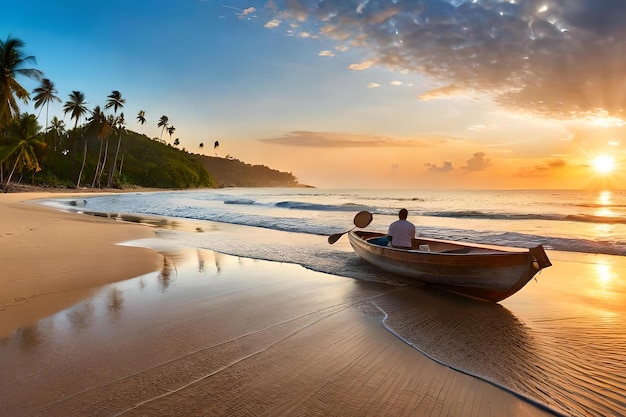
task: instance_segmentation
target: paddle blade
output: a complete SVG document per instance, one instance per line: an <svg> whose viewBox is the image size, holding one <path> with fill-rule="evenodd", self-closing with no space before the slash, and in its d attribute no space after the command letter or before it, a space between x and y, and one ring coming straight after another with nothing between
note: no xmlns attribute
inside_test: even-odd
<svg viewBox="0 0 626 417"><path fill-rule="evenodd" d="M354 222L355 226L359 228L364 228L368 226L371 222L373 218L373 216L370 212L366 211L361 211L355 215Z"/></svg>
<svg viewBox="0 0 626 417"><path fill-rule="evenodd" d="M347 232L343 232L345 233L341 233L330 235L328 238L328 242L329 244L333 244Z"/></svg>
<svg viewBox="0 0 626 417"><path fill-rule="evenodd" d="M357 213L354 220L355 227L364 228L368 226L371 222L373 217L371 213L367 211L362 211ZM328 243L333 244L341 238L345 234L350 231L345 232L331 235L328 238Z"/></svg>

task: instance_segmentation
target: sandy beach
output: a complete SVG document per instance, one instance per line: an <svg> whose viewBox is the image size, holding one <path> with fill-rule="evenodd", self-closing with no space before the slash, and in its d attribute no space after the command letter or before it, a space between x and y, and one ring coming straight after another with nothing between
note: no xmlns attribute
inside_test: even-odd
<svg viewBox="0 0 626 417"><path fill-rule="evenodd" d="M359 281L310 271L296 265L253 260L193 249L160 253L151 249L116 245L125 241L155 236L149 226L57 211L23 201L47 197L43 192L0 195L0 250L2 254L0 305L0 369L0 402L7 416L107 416L111 415L190 416L312 416L541 416L554 414L489 383L438 364L392 334L383 325L384 314L376 305L423 302L412 289Z"/></svg>
<svg viewBox="0 0 626 417"><path fill-rule="evenodd" d="M26 201L38 198L72 196L76 193L0 193L0 250L2 263L0 302L0 337L6 337L19 326L31 324L37 320L73 305L104 284L134 277L158 269L162 263L162 256L155 251L143 248L131 248L115 245L126 240L154 235L150 228L89 216L79 215L52 210Z"/></svg>

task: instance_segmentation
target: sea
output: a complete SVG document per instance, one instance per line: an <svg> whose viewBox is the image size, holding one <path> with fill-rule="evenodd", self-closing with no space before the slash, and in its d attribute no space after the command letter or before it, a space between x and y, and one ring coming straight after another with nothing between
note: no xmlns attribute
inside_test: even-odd
<svg viewBox="0 0 626 417"><path fill-rule="evenodd" d="M406 208L419 236L518 247L544 246L554 266L543 270L522 290L497 305L444 295L427 288L420 295L425 301L411 306L379 305L386 315L382 324L399 339L443 365L486 381L562 416L626 416L626 191L539 190L481 191L283 188L227 188L217 189L125 193L108 195L50 199L43 203L59 209L154 225L157 237L127 244L146 246L165 251L173 247L191 247L244 258L295 264L311 270L346 278L401 286L420 286L406 279L386 274L360 260L351 249L346 235L331 245L327 236L352 230L355 213L365 210L374 214L369 230L385 231L401 208Z"/></svg>

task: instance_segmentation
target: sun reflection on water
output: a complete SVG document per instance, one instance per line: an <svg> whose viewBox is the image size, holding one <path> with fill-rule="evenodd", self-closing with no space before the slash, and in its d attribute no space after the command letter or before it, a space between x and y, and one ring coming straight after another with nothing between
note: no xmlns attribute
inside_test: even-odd
<svg viewBox="0 0 626 417"><path fill-rule="evenodd" d="M609 217L613 217L617 214L611 209L612 203L612 193L609 191L602 191L598 196L597 202L598 208L596 211L597 216Z"/></svg>
<svg viewBox="0 0 626 417"><path fill-rule="evenodd" d="M594 300L596 314L599 319L612 321L617 316L621 315L621 313L624 295L621 287L623 286L620 274L616 268L611 263L604 261L599 261L594 267L595 271L592 271L594 275L592 280L589 281L590 287L588 290L590 295Z"/></svg>
<svg viewBox="0 0 626 417"><path fill-rule="evenodd" d="M608 205L612 203L611 202L612 195L611 191L601 191L598 197L598 204L604 205Z"/></svg>

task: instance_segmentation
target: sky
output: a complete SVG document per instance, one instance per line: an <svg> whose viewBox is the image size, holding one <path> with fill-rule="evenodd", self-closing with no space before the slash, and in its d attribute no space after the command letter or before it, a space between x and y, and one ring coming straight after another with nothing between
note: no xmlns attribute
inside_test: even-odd
<svg viewBox="0 0 626 417"><path fill-rule="evenodd" d="M626 171L626 3L622 0L226 0L110 0L103 2L68 0L19 0L3 5L0 17L0 39L15 37L25 42L24 54L36 57L35 67L54 83L62 102L49 106L49 118L56 116L73 125L61 107L73 90L84 92L89 107L103 106L113 89L122 93L127 128L172 143L177 139L188 152L231 158L292 173L301 183L321 188L456 189L549 189L622 188ZM163 114L176 129L172 136L156 126ZM31 103L20 108L39 115L40 124L46 125L45 110L35 109ZM17 78L31 92L39 81ZM135 120L139 110L145 111L147 122L142 126Z"/></svg>

